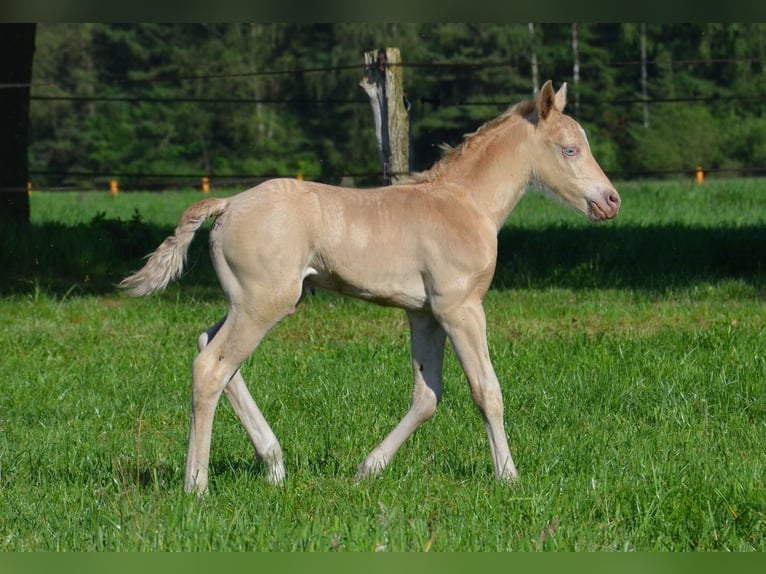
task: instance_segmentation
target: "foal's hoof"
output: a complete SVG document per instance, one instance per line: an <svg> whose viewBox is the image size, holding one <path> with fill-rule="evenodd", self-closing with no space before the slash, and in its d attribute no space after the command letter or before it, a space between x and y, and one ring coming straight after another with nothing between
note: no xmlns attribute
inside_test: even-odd
<svg viewBox="0 0 766 574"><path fill-rule="evenodd" d="M497 479L504 485L511 487L516 486L520 481L518 473L505 473Z"/></svg>
<svg viewBox="0 0 766 574"><path fill-rule="evenodd" d="M355 483L364 480L373 479L379 477L382 473L386 465L385 461L380 459L367 457L359 466L356 474L354 478Z"/></svg>
<svg viewBox="0 0 766 574"><path fill-rule="evenodd" d="M186 485L184 489L187 494L192 495L196 495L197 498L200 499L208 495L209 491L208 487L200 488L196 483L190 487Z"/></svg>
<svg viewBox="0 0 766 574"><path fill-rule="evenodd" d="M266 473L266 479L269 484L273 486L284 486L285 472L283 465L279 465L267 469L265 475Z"/></svg>

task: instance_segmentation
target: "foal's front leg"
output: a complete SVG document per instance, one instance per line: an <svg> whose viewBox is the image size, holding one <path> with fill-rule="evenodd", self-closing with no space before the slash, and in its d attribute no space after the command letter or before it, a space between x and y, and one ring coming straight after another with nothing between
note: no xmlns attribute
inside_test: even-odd
<svg viewBox="0 0 766 574"><path fill-rule="evenodd" d="M404 442L421 424L433 416L443 391L442 378L443 362L446 334L432 315L407 312L411 331L411 346L414 387L409 411L392 431L365 459L359 466L356 479L379 475Z"/></svg>
<svg viewBox="0 0 766 574"><path fill-rule="evenodd" d="M509 481L517 478L518 474L512 458L504 428L502 395L499 383L491 363L486 335L486 321L481 302L477 300L468 302L443 317L443 323L447 331L462 368L468 380L473 400L484 420L489 442L494 469L498 478Z"/></svg>

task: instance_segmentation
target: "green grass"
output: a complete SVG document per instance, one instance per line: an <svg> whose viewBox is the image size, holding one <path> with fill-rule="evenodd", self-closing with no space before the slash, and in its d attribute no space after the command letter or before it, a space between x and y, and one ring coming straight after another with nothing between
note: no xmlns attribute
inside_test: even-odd
<svg viewBox="0 0 766 574"><path fill-rule="evenodd" d="M14 264L15 285L0 301L3 393L0 397L0 550L468 550L765 550L766 373L764 287L760 247L766 213L766 191L750 181L712 183L701 188L677 184L622 185L624 208L617 221L596 227L534 195L524 199L501 235L501 257L496 285L486 298L490 347L503 388L509 442L522 479L510 489L494 481L486 435L454 356L448 352L445 368L445 397L437 413L402 448L382 478L354 484L355 467L405 413L411 391L407 327L403 314L320 292L274 330L243 368L244 377L283 445L288 476L283 488L270 487L231 408L222 402L215 422L211 460L211 494L201 500L182 494L190 395L190 368L197 334L220 317L226 308L205 263L205 241L195 242L191 273L159 297L128 300L107 287L114 274L140 265L140 254L110 266L103 259L120 240L109 234L133 228L142 254L154 247L142 243L171 229L183 205L199 195L69 195L78 204L57 241L71 246L98 229L110 249L90 251L88 265L103 264L102 287L92 290L76 276L83 268L75 256L49 257L51 272ZM35 198L33 239L67 209L64 195L50 212ZM129 223L137 207L142 220Z"/></svg>

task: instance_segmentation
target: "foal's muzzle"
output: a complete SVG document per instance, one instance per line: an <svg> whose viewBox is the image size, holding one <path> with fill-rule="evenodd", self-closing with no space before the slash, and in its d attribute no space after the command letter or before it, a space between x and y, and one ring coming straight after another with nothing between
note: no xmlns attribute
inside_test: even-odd
<svg viewBox="0 0 766 574"><path fill-rule="evenodd" d="M618 213L621 203L620 197L616 190L611 189L601 193L597 198L588 200L589 216L593 221L601 221L614 218Z"/></svg>

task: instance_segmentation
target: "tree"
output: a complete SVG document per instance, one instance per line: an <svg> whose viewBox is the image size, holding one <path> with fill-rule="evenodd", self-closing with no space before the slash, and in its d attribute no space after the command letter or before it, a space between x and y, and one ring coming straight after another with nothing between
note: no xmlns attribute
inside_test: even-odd
<svg viewBox="0 0 766 574"><path fill-rule="evenodd" d="M0 60L0 134L4 134L0 141L0 221L25 223L29 223L29 199L27 191L28 171L27 149L28 145L29 107L30 84L35 41L36 24L0 24L0 53L4 55Z"/></svg>

